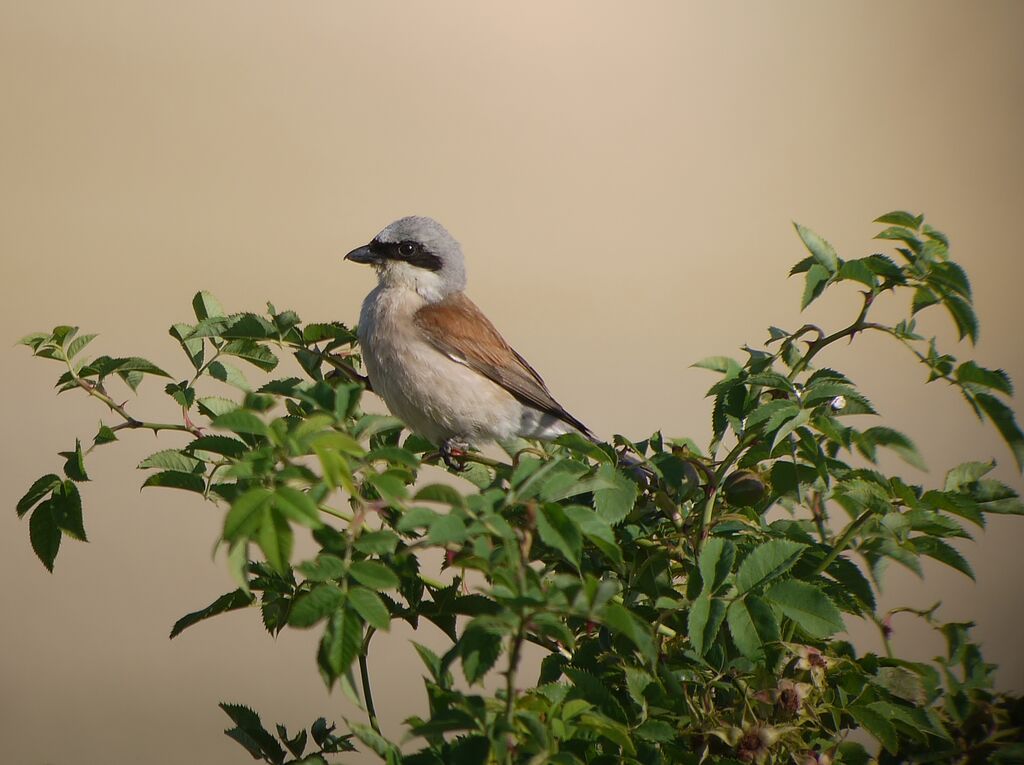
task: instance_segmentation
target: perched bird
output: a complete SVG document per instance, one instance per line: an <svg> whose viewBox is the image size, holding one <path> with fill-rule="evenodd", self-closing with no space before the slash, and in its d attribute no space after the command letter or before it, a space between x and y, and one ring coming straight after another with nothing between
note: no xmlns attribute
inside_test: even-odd
<svg viewBox="0 0 1024 765"><path fill-rule="evenodd" d="M574 431L594 440L592 432L554 399L540 376L503 338L475 304L465 295L466 269L460 245L443 226L431 218L410 216L389 224L367 245L351 250L344 259L374 266L379 282L363 302L358 325L358 337L371 386L392 412L416 433L439 446L445 462L454 467L453 459L467 445L518 437L548 439Z"/></svg>

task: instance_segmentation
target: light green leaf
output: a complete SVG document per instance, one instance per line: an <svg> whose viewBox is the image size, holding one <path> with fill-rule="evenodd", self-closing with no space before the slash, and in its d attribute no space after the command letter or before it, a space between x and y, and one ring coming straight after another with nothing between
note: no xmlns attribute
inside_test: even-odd
<svg viewBox="0 0 1024 765"><path fill-rule="evenodd" d="M223 534L224 539L233 542L240 538L251 537L262 521L264 508L268 505L272 497L272 493L264 488L257 487L250 489L241 495L235 500L226 516Z"/></svg>
<svg viewBox="0 0 1024 765"><path fill-rule="evenodd" d="M211 424L214 428L232 431L239 434L268 435L269 430L266 424L256 415L248 410L236 409L214 417Z"/></svg>
<svg viewBox="0 0 1024 765"><path fill-rule="evenodd" d="M224 317L225 313L219 301L210 293L206 291L200 291L195 294L192 301L193 309L198 320L202 320L210 318Z"/></svg>
<svg viewBox="0 0 1024 765"><path fill-rule="evenodd" d="M296 598L289 615L288 622L291 626L299 628L308 628L339 609L344 601L345 595L339 587L330 583L322 583Z"/></svg>
<svg viewBox="0 0 1024 765"><path fill-rule="evenodd" d="M285 517L302 525L312 528L319 528L323 525L316 502L306 493L287 486L279 486L274 493L274 505Z"/></svg>
<svg viewBox="0 0 1024 765"><path fill-rule="evenodd" d="M600 516L611 525L618 525L632 510L637 498L637 487L635 483L627 478L612 465L604 464L599 467L596 475L598 479L607 482L604 488L596 489L593 493L595 509Z"/></svg>
<svg viewBox="0 0 1024 765"><path fill-rule="evenodd" d="M263 506L263 517L255 540L266 556L267 562L278 572L283 574L287 572L294 542L293 532L288 522L277 508L270 506Z"/></svg>
<svg viewBox="0 0 1024 765"><path fill-rule="evenodd" d="M838 257L834 249L827 241L811 230L797 223L793 223L797 232L807 249L819 264L826 269L828 275L835 273L839 266Z"/></svg>
<svg viewBox="0 0 1024 765"><path fill-rule="evenodd" d="M357 587L350 588L348 595L349 602L366 622L379 630L389 631L391 617L386 605L376 593L364 587Z"/></svg>
<svg viewBox="0 0 1024 765"><path fill-rule="evenodd" d="M381 563L364 560L352 564L349 571L350 575L362 584L374 590L384 590L399 587L399 578L393 571Z"/></svg>
<svg viewBox="0 0 1024 765"><path fill-rule="evenodd" d="M176 449L165 449L152 454L139 463L138 468L143 469L157 468L187 473L191 473L201 469L203 465L201 461Z"/></svg>
<svg viewBox="0 0 1024 765"><path fill-rule="evenodd" d="M736 577L736 585L739 592L746 592L762 586L769 581L787 572L799 560L807 545L783 539L773 539L753 549L741 562Z"/></svg>

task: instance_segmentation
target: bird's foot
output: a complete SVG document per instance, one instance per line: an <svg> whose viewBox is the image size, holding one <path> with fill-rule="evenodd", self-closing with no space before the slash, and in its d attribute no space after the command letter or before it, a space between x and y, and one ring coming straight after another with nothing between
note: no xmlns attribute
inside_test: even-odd
<svg viewBox="0 0 1024 765"><path fill-rule="evenodd" d="M468 444L457 440L449 438L444 440L440 447L440 456L447 467L457 472L463 472L468 468L463 459L466 455L468 451Z"/></svg>

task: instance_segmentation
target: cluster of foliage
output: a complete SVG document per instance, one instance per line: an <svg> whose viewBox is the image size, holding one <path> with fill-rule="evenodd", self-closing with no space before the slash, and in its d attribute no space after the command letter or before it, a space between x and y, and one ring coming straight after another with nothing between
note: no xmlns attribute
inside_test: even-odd
<svg viewBox="0 0 1024 765"><path fill-rule="evenodd" d="M915 612L944 633L949 652L932 663L909 662L891 654L890 617L875 606L884 567L892 560L919 573L925 556L972 576L971 567L949 540L964 539L992 513L1022 514L1024 506L1012 490L989 476L993 462L968 462L949 471L941 488L925 488L880 471L877 452L886 447L916 466L921 461L910 438L885 425L857 426L874 408L845 373L811 365L823 348L867 332L887 334L912 351L929 375L957 388L977 414L992 421L1021 465L1024 438L1005 399L1013 393L1007 375L938 351L935 339L917 335L914 315L932 306L946 307L962 337L974 341L978 330L967 276L949 257L947 239L916 216L897 211L879 219L902 260L879 254L843 261L826 241L801 225L796 230L810 254L792 270L805 275L804 307L834 285L856 283L864 301L851 325L830 333L810 324L791 332L773 326L764 349L745 348L746 359L710 358L696 365L716 371L710 449L657 433L645 440L595 444L573 435L549 444L510 444L506 461L470 453L465 470L447 480L431 444L403 432L400 421L362 411L358 348L353 331L338 323L302 324L293 311L227 314L208 292L195 295L195 320L170 329L193 368L180 382L141 357L82 358L91 337L66 326L22 339L35 354L64 364L58 390L81 390L104 403L116 421L101 426L88 450L117 441L129 430L174 431L188 443L148 456L138 467L152 471L143 486L188 490L224 507L223 546L238 588L176 623L171 637L201 620L236 609L258 608L271 635L287 628L321 630L317 665L327 687L337 687L367 716L339 733L322 718L295 736L279 725L276 738L244 705L222 705L235 725L227 733L266 763L326 763L336 753L365 747L389 763L717 763L1016 762L1024 755L1022 703L992 691L992 672L963 624L940 624L933 609ZM451 641L442 653L413 642L424 667L427 713L407 720L399 738L378 723L366 659L374 636L396 620L435 624ZM78 484L86 480L85 453L78 442L63 455L65 477L50 473L34 483L16 509L29 519L30 543L51 570L63 537L86 539ZM136 420L107 390L117 377L134 390L146 377L168 377L165 391L182 408L180 423ZM878 624L885 655L861 654L840 638L845 613ZM908 317L893 326L868 320L877 299L892 294L911 295ZM296 373L252 387L234 360L273 372L283 351L297 360ZM309 531L321 549L311 560L292 561L295 528ZM520 668L527 643L545 652L539 676L524 679ZM241 390L234 398L204 394L211 379Z"/></svg>

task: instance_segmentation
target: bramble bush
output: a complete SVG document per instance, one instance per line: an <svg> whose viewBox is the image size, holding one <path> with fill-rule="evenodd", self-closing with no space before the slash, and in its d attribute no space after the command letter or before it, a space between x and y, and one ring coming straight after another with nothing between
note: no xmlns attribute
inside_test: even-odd
<svg viewBox="0 0 1024 765"><path fill-rule="evenodd" d="M895 211L877 219L887 227L877 235L896 251L843 261L825 240L799 224L796 229L809 254L791 270L805 279L802 308L842 282L858 286L864 301L848 326L831 331L809 324L792 331L771 327L765 346L695 364L719 375L711 389L713 438L707 450L659 432L644 440L594 444L574 434L550 443L508 444L504 461L473 453L455 484L419 481L424 465L439 465L435 446L403 431L399 420L362 411L359 350L353 330L337 322L303 324L292 310L228 314L208 292L193 299L195 320L170 327L191 368L173 376L140 357L83 356L93 337L67 325L21 339L35 354L61 364L58 392L81 391L105 405L110 415L89 444L61 452L64 470L37 479L17 506L38 557L51 571L64 538L86 540L80 485L87 480L86 457L137 430L168 431L188 441L142 460L146 486L195 492L225 510L222 545L238 588L175 623L171 637L205 619L236 609L258 608L266 631L319 630L317 666L328 688L339 687L366 718L271 730L245 705L221 704L234 726L226 732L255 758L273 764L337 762L358 747L390 763L799 763L1004 763L1024 761L1022 701L993 691L993 673L964 623L942 624L933 609L913 611L944 634L948 652L931 663L903 660L890 650L889 619L875 604L884 568L892 560L920 574L924 556L972 576L971 566L949 540L965 539L992 514L1022 514L1024 506L1013 490L990 477L992 461L955 466L935 488L915 485L878 467L880 448L922 466L911 439L880 422L871 403L845 372L812 365L823 348L870 333L889 335L924 366L928 379L955 386L975 413L999 429L1019 467L1024 461L1024 438L1006 401L1013 391L1007 374L951 355L916 330L915 315L936 306L948 311L962 340L975 341L978 331L967 274L949 256L947 238L915 215ZM376 634L396 620L437 625L451 643L441 654L413 641L424 668L425 712L388 736L378 723L366 659ZM164 391L182 407L180 423L138 420L110 391L118 380L135 392L147 378L165 378ZM867 618L879 626L885 655L862 654L841 638L845 615ZM871 312L880 298L910 298L905 317L895 325L877 322ZM251 385L237 362L273 374L283 353L295 359L294 373ZM538 677L524 677L519 665L528 642L545 652ZM292 560L294 533L312 534L320 551L310 560ZM234 399L204 393L211 378L239 389ZM441 572L420 568L443 555Z"/></svg>

